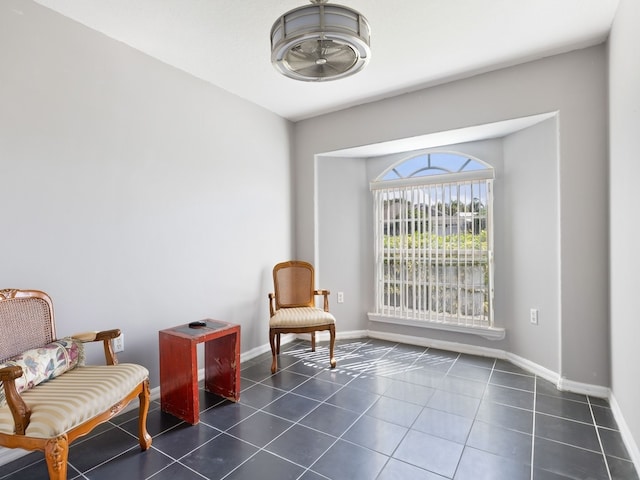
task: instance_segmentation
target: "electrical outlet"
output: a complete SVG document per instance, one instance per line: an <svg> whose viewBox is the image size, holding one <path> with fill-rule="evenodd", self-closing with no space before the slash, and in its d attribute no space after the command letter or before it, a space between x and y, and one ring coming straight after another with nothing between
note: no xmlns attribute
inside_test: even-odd
<svg viewBox="0 0 640 480"><path fill-rule="evenodd" d="M124 334L122 333L121 332L120 336L112 340L112 346L114 353L124 352Z"/></svg>
<svg viewBox="0 0 640 480"><path fill-rule="evenodd" d="M530 310L530 323L534 325L538 325L538 310L533 308L531 309Z"/></svg>
<svg viewBox="0 0 640 480"><path fill-rule="evenodd" d="M337 303L343 303L344 301L344 293L342 292L337 292Z"/></svg>

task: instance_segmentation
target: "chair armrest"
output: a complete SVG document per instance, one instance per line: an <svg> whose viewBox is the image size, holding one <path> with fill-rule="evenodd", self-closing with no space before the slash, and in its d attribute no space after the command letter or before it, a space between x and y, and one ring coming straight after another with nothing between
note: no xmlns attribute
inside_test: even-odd
<svg viewBox="0 0 640 480"><path fill-rule="evenodd" d="M119 337L121 333L120 329L111 329L113 330L99 331L93 331L80 333L72 335L72 338L80 341L84 343L98 341L102 341L104 347L105 357L107 365L117 365L118 363L117 358L112 348L111 341L109 340Z"/></svg>
<svg viewBox="0 0 640 480"><path fill-rule="evenodd" d="M269 301L270 317L272 317L275 313L275 309L274 305L275 295L274 293L269 293L268 295Z"/></svg>
<svg viewBox="0 0 640 480"><path fill-rule="evenodd" d="M2 381L7 403L14 419L15 433L18 435L24 435L30 420L31 411L17 391L15 384L15 380L23 375L22 367L17 366L9 366L0 369L0 381Z"/></svg>
<svg viewBox="0 0 640 480"><path fill-rule="evenodd" d="M317 289L319 290L314 290L314 295L322 295L324 298L323 307L324 311L328 312L329 310L328 296L330 295L330 291L325 289Z"/></svg>

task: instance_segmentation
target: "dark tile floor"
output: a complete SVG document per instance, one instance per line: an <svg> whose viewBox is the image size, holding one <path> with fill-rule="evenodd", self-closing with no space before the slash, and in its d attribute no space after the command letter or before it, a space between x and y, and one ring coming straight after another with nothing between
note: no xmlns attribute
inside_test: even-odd
<svg viewBox="0 0 640 480"><path fill-rule="evenodd" d="M270 355L263 355L242 364L242 391L240 403L234 404L201 390L201 424L189 426L170 415L162 413L157 402L153 402L147 425L153 437L152 449L141 453L137 444L135 411L123 414L72 445L69 457L69 479L164 479L357 480L425 479L490 480L638 479L606 400L557 391L552 384L502 360L461 354L370 339L340 341L336 347L337 369L329 370L327 347L321 343L315 354L309 351L309 343L298 341L284 346L280 358L281 370L275 375L270 374ZM42 453L34 453L0 467L0 479L47 479Z"/></svg>

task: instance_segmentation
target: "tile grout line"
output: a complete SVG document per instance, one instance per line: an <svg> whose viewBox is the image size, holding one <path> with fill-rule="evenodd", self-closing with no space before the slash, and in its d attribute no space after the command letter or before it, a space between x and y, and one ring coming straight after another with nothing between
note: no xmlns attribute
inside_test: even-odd
<svg viewBox="0 0 640 480"><path fill-rule="evenodd" d="M316 473L315 470L312 470L313 465L334 446L341 439L357 446L361 446L359 444L348 441L350 440L345 440L343 437L346 432L347 431L359 420L362 418L371 407L371 406L368 408L358 416L346 430L340 436L336 437L334 442L320 455L316 461L312 463L309 467L305 467L301 465L298 465L306 469L305 470L302 474L303 475L309 471L312 471ZM444 374L444 376L445 376L451 372L451 370L456 363L462 356L459 352L451 363ZM372 366L368 366L365 370L359 371L357 376L360 376L367 373L372 371L375 372L377 367L377 365L370 365ZM412 360L410 366L414 365L422 358L428 353L429 347L422 352L422 353ZM385 352L379 359L384 357L390 354L393 350L393 348L391 348L391 349ZM495 358L493 363L492 364L490 370L492 374L495 369L496 371L495 362ZM354 351L354 352L362 348L364 348L370 343L366 343L359 346ZM298 424L302 418L304 418L317 408L319 407L319 406L315 408L310 412L309 412L303 417L295 423ZM489 379L485 382L485 392L489 383L491 375L490 375ZM345 384L344 383L338 391L342 389L351 383L351 381ZM405 437L411 429L411 427L410 426L405 434ZM392 454L386 455L390 460L392 457L393 453ZM304 382L302 383L305 383L313 378L314 377L310 377ZM264 450L268 444L264 447L260 448L260 450ZM287 393L293 393L290 389ZM325 401L320 402L322 403L327 403L325 398ZM285 460L290 461L292 460L289 460L285 458ZM285 433L283 431L283 433L281 435ZM295 465L295 462L291 462L294 463ZM380 395L383 396L383 394ZM353 380L355 379L350 379ZM311 399L314 400L316 399ZM424 410L424 405L423 408ZM264 412L267 413L269 412ZM291 428L293 427L288 427ZM307 427L310 428L312 427ZM401 443L400 441L399 444ZM258 453L257 451L256 454Z"/></svg>
<svg viewBox="0 0 640 480"><path fill-rule="evenodd" d="M173 465L178 469L183 468L196 474L198 479L207 477L198 471L179 460L187 456L208 443L213 441L221 435L225 435L250 445L257 449L251 456L221 477L229 480L238 476L240 468L259 454L263 456L267 453L276 457L289 464L292 474L296 469L301 473L295 474L290 478L302 479L309 475L318 475L317 479L330 480L333 476L333 468L329 468L331 462L327 462L327 459L331 460L336 450L342 450L336 444L341 441L386 456L386 460L381 461L380 471L370 478L381 478L392 471L398 471L390 466L394 453L405 439L407 434L412 430L413 425L407 427L407 430L394 448L387 448L383 451L372 447L366 442L361 444L358 440L358 436L347 436L347 432L359 421L368 414L379 399L383 398L386 392L390 392L390 399L402 400L401 396L393 394L394 388L381 379L390 379L394 385L395 375L401 373L400 368L395 366L397 362L402 362L407 370L414 368L425 368L422 360L428 359L430 348L423 348L415 353L398 349L399 343L377 344L373 339L368 341L346 345L343 351L345 358L347 369L342 369L340 376L336 378L332 375L327 377L323 372L331 372L327 367L314 370L308 369L303 365L313 364L317 359L300 357L294 354L293 362L282 370L283 372L298 365L298 370L292 370L290 373L301 377L302 381L286 378L282 385L296 383L293 387L284 388L271 385L266 382L266 377L259 380L250 379L247 390L251 390L254 386L259 389L268 388L273 390L272 395L284 395L289 394L307 399L319 403L296 421L290 420L275 413L264 411L268 406L277 401L277 399L269 400L269 396L259 395L255 397L254 404L244 404L249 409L246 417L223 430L206 421L202 421L202 424L217 432L216 436L205 441L200 445L196 446L189 452L179 457L175 457L165 452L164 448L160 449L153 445L151 449L156 451L168 459L174 461L156 471L145 478L153 480L167 474L166 470ZM595 412L600 416L600 410L606 406L599 405L595 398L586 396L584 401L554 395L547 390L547 384L542 378L535 375L525 375L533 377L533 387L530 391L517 382L513 384L519 387L509 385L496 384L494 385L514 394L521 392L531 392L533 396L530 425L531 429L530 466L530 480L532 480L546 468L546 463L536 466L537 457L535 453L538 443L536 439L537 427L537 417L541 415L541 419L553 423L554 418L563 419L572 424L581 424L579 431L587 426L595 428L598 441L598 447L594 444L589 448L552 439L547 439L541 436L541 442L551 442L590 452L594 455L594 459L598 459L598 454L602 455L607 473L600 478L611 480L616 479L616 464L614 458L618 455L613 455L610 463L604 447L608 437L601 435L611 430L616 431L615 427L609 427L607 422L602 426L598 425L599 421L607 418L595 419ZM319 429L324 428L323 423L316 422L317 414L311 423L316 427L305 425L301 422L324 404L332 406L342 410L350 410L342 406L329 403L329 398L348 387L361 389L377 396L378 400L374 399L372 405L362 401L362 407L350 411L356 414L347 416L346 420L352 419L347 423L336 424L332 430L339 434L326 433ZM332 437L326 440L328 447L324 446L320 449L314 461L312 457L297 458L297 462L286 457L286 449L280 454L268 450L269 446L292 429L298 427L304 427ZM282 425L286 429L276 436L258 437L260 441L246 440L228 432L234 427L259 413L272 417L277 417L292 423L288 426ZM577 408L579 402L589 406L590 422L583 414L584 420L563 416L553 409L555 414L546 412L547 398L551 398L568 404L567 409ZM451 363L443 369L439 368L433 371L438 372L439 382L450 375L457 379L472 381L478 381L474 375L467 374L465 369L459 371L456 365L467 365L465 355L458 352ZM109 431L126 433L127 438L137 439L137 435L126 429L135 418L119 422L109 421L111 428L94 436L87 436L76 445L91 441L93 437L109 434ZM502 373L512 374L516 377L524 376L517 372L511 372L502 368L495 357L489 371L489 378L484 382L484 388L480 401L487 398L488 391L495 374L502 378ZM94 475L94 471L109 462L119 463L118 458L137 447L133 446L101 463L88 468L85 472L78 470L76 477L69 477L79 480L85 480ZM438 388L429 381L428 385L422 382L414 382L413 374L397 380L413 385L422 385L427 388L438 390ZM316 381L323 383L335 383L334 387L330 388L322 386L307 388L297 394L293 391L305 385ZM167 426L163 423L159 433L153 435L154 439L179 428L183 421L178 424ZM496 401L496 405L503 405L514 409L526 411L527 408L515 406L505 400L506 403ZM206 405L203 411L209 411L225 401L221 401ZM424 469L425 467L412 461L404 461L409 465ZM454 472L461 468L461 462L462 456L459 456ZM360 362L355 358L363 355L369 360ZM538 412L537 395L541 396L540 412ZM352 362L357 368L352 371L347 370ZM12 478L20 469L7 473ZM324 394L333 389L337 389L326 398ZM368 377L361 385L357 378ZM312 468L321 468L325 473L323 475ZM22 467L28 469L30 465L43 462L41 460ZM478 410L473 418L474 422L478 420ZM418 403L424 411L427 404ZM75 469L72 463L68 463L70 469ZM259 440L251 435L246 438ZM152 408L150 412L159 410L159 408ZM324 462L319 462L322 457L326 458ZM379 383L375 383L376 378L380 379ZM343 405L348 405L343 401L339 401ZM0 478L6 478L7 474L4 474ZM486 365L478 363L478 367ZM259 373L262 369L258 369L255 373ZM522 473L526 475L526 467ZM538 392L537 386L540 386L540 392ZM437 363L438 367L445 367ZM464 375L459 378L457 374ZM541 424L542 429L546 424ZM545 433L541 429L541 435ZM466 440L463 444L466 448ZM526 447L523 453L526 455ZM522 460L526 462L526 456ZM330 449L334 450L329 454ZM256 393L261 393L257 389ZM267 402L263 406L263 401ZM306 466L307 462L311 465ZM339 379L340 381L331 381ZM473 398L477 398L474 394ZM264 446L260 446L264 442ZM468 432L467 441L469 436Z"/></svg>
<svg viewBox="0 0 640 480"><path fill-rule="evenodd" d="M230 433L229 434L229 430L238 425L247 419L259 413L262 413L274 416L289 421L291 420L283 418L278 416L262 410L267 406L273 403L279 399L276 399L259 408L256 408L249 405L241 404L251 408L255 409L255 411L246 417L225 429L220 431L222 436L225 434L240 441L247 443L259 449L255 453L251 455L221 478L221 480L226 478L243 465L253 458L259 453L264 450L264 447L260 447ZM284 431L282 432L265 445L265 447L274 441L286 432L299 423L296 421ZM291 389L287 390L280 389L276 387L268 387L285 393L284 394L292 393ZM224 402L225 401L220 402L207 408L203 411L207 411ZM249 389L259 384L267 386L267 385L262 384L262 381L256 381ZM203 421L202 423L216 430L221 430ZM309 377L300 384L305 383L314 377ZM204 443L206 444L210 442L219 436L217 436ZM276 376L278 372L274 373L276 374L271 374L270 377ZM293 363L295 364L303 360L300 359ZM286 368L279 370L281 371L286 370L287 366ZM187 454L180 458L183 458L189 454ZM292 463L289 459L284 459ZM181 463L178 459L177 463ZM306 376L305 374L300 376Z"/></svg>
<svg viewBox="0 0 640 480"><path fill-rule="evenodd" d="M608 477L609 480L612 480L612 478L608 460L606 455L600 434L590 398L587 394L587 400L589 407L590 412L600 447L604 462Z"/></svg>
<svg viewBox="0 0 640 480"><path fill-rule="evenodd" d="M410 426L402 428L406 428L406 431L393 450L389 455L387 455L388 458L384 465L380 470L376 476L377 479L382 473L391 460L394 459L393 455L398 449L412 430L413 426L421 414L418 414ZM415 358L412 362L409 367L414 366L427 352L429 349L428 347L423 350L423 352ZM366 413L373 405L363 412L361 416L358 420L366 414ZM421 413L426 408L426 404L421 406L422 408ZM391 350L399 345L397 342ZM381 394L381 399L386 391L386 390ZM408 367L406 371L410 370ZM388 351L385 355L389 353Z"/></svg>
<svg viewBox="0 0 640 480"><path fill-rule="evenodd" d="M361 413L359 415L340 436L336 437L336 439L318 458L318 459L309 466L302 475L306 474L309 470L325 478L328 478L312 469L312 468L337 442L341 440L357 446L385 456L388 458L384 465L378 474L376 478L381 474L384 468L393 457L393 453L395 452L406 436L411 431L411 427L407 427L407 431L392 453L388 455L369 448L343 438L344 434L363 417L376 404L375 403L371 405ZM370 371L374 371L377 367L376 365L372 365L359 373L364 374ZM427 348L415 359L413 361L410 365L414 365L426 352L429 349ZM383 358L391 352L399 344L395 343L394 347L385 352L380 358ZM384 393L379 395L382 399ZM349 382L342 387L349 385L348 384Z"/></svg>
<svg viewBox="0 0 640 480"><path fill-rule="evenodd" d="M466 437L463 445L463 449L453 474L454 479L460 465L461 461L467 447L467 443L472 430L477 420L477 417L480 407L485 396L493 374L495 370L496 361L494 360L491 367L489 376L486 381L484 387L482 395L479 400L478 408L477 408L475 413L470 427ZM460 357L461 355L460 353L456 358L447 372L447 375L451 369Z"/></svg>
<svg viewBox="0 0 640 480"><path fill-rule="evenodd" d="M277 401L277 399L258 409L253 413L222 432L222 434L225 434L240 441L248 444L257 448L257 451L252 454L221 478L223 480L228 477L234 472L240 468L261 452L265 451L293 464L305 468L301 465L299 465L289 459L283 457L267 450L265 448L298 424L301 419L319 407L319 405L317 406L300 419L294 422L288 419L263 410L263 408ZM270 415L293 423L292 424L262 447L254 444L244 439L229 433L230 429L238 425L252 416L259 413ZM285 395L293 392L290 390L285 391ZM305 383L314 377L310 377L302 383Z"/></svg>
<svg viewBox="0 0 640 480"><path fill-rule="evenodd" d="M337 436L334 440L315 461L305 468L305 471L297 478L301 479L304 475L310 471L319 475L325 478L328 478L312 469L313 466L331 449L353 425L365 415L366 411L367 411L374 405L370 405L368 408L357 417L341 435ZM350 381L343 385L332 395L334 395L344 388L353 381L353 377ZM365 346L369 344L369 342L366 342L354 350L354 352ZM358 373L358 377L359 376L366 372L370 368L375 368L373 367L368 367L363 371ZM326 400L320 403L322 404L326 403ZM362 448L366 448L359 445L358 446ZM385 355L388 353L387 351Z"/></svg>
<svg viewBox="0 0 640 480"><path fill-rule="evenodd" d="M263 451L265 451L293 464L299 466L304 469L299 478L311 470L311 467L328 451L339 441L342 436L336 437L335 441L330 445L327 448L310 466L306 467L302 465L296 463L286 458L269 451L265 448L272 443L278 438L297 425L300 425L307 428L311 428L304 425L299 422L316 410L322 405L327 404L326 399L318 402L318 405L308 412L295 422L284 431L270 441L262 447L254 446L258 448L258 451L257 451L243 462L229 472L222 479L226 478L243 465L258 454ZM285 395L290 394L297 395L314 401L318 401L315 399L294 393L293 390L303 384L308 382L316 376L310 376L303 382L292 389L286 390L280 390L285 392ZM284 420L291 421L291 420L279 416L263 410L264 406L254 413L261 412L270 415L272 415L278 418L283 418ZM346 387L353 379L353 377L350 381L345 384L342 384L338 390L331 395L333 395ZM228 434L228 429L222 433L226 433L234 438L236 438L241 441L254 445L244 440L229 433ZM365 414L363 413L348 427L350 428L358 420ZM362 345L358 346L354 351L356 351L369 343L367 342ZM278 400L276 399L265 406L265 407ZM303 359L299 359L295 364L299 362L304 361ZM312 428L312 430L315 430L321 433L326 433ZM292 364L282 370L285 370L294 364ZM357 375L359 376L362 371ZM326 435L333 436L328 434Z"/></svg>
<svg viewBox="0 0 640 480"><path fill-rule="evenodd" d="M170 463L161 469L145 479L145 480L149 480L149 479L153 480L153 478L158 476L160 473L165 471L172 466L176 464L177 464L188 470L205 479L207 478L201 473L195 470L189 466L183 463L179 460L175 460L171 463ZM171 458L173 457L168 457Z"/></svg>

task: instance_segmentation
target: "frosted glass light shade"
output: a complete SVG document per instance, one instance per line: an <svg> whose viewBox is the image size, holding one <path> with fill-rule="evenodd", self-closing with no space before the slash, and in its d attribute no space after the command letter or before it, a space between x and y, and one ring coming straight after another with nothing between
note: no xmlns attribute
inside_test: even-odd
<svg viewBox="0 0 640 480"><path fill-rule="evenodd" d="M351 75L363 69L370 59L370 27L365 17L350 8L338 5L329 5L323 2L315 2L311 5L297 8L282 15L274 24L271 30L271 60L275 68L283 74L293 79L305 81L322 81L338 79Z"/></svg>

